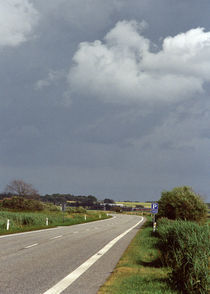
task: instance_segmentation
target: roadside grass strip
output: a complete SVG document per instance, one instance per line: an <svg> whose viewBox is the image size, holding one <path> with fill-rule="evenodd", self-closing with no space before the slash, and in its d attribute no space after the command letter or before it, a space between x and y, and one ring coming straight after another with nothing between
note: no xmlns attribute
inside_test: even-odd
<svg viewBox="0 0 210 294"><path fill-rule="evenodd" d="M160 259L160 253L156 246L158 240L152 233L152 225L151 221L147 221L134 238L130 244L111 275L103 286L99 289L98 294L146 294L174 294L178 292L170 288L168 281L168 277L169 269L162 266Z"/></svg>
<svg viewBox="0 0 210 294"><path fill-rule="evenodd" d="M4 211L0 211L0 235L12 234L22 232L32 231L36 230L52 228L59 226L68 226L78 224L86 223L99 220L105 220L111 217L102 212L92 213L94 212L89 211L85 214L81 213L74 213L68 214L70 213L54 212L20 212ZM10 226L8 231L7 229L7 222L8 218L10 221ZM48 225L46 225L46 219L48 219Z"/></svg>

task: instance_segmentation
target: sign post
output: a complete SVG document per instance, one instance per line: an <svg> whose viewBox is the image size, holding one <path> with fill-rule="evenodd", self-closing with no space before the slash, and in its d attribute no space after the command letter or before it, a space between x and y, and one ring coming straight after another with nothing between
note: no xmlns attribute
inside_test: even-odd
<svg viewBox="0 0 210 294"><path fill-rule="evenodd" d="M152 203L151 206L151 213L154 214L153 219L153 232L155 232L156 228L156 223L155 214L159 213L158 212L158 203Z"/></svg>
<svg viewBox="0 0 210 294"><path fill-rule="evenodd" d="M63 204L60 204L61 211L63 212L63 224L64 222L64 213L66 209L66 203L61 203Z"/></svg>

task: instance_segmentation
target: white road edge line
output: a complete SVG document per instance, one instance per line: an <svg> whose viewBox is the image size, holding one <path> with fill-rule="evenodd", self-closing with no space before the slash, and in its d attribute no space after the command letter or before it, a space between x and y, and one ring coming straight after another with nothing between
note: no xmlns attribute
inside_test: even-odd
<svg viewBox="0 0 210 294"><path fill-rule="evenodd" d="M99 259L107 252L122 238L141 223L143 219L145 218L141 217L142 219L138 223L115 238L107 244L99 251L82 264L76 269L59 282L42 294L59 294L61 293L68 287L86 271Z"/></svg>
<svg viewBox="0 0 210 294"><path fill-rule="evenodd" d="M57 236L50 238L50 240L56 239L59 238L60 238L64 235L61 235Z"/></svg>
<svg viewBox="0 0 210 294"><path fill-rule="evenodd" d="M24 247L24 249L27 249L38 245L38 243L37 243Z"/></svg>

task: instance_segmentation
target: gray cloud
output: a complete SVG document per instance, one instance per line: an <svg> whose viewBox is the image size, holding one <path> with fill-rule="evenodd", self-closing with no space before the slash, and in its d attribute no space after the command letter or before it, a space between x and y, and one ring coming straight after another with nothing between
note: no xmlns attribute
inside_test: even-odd
<svg viewBox="0 0 210 294"><path fill-rule="evenodd" d="M210 113L209 52L209 35L210 27L209 16L210 2L205 0L201 2L184 0L170 2L166 0L135 0L131 1L123 0L89 0L85 1L75 0L24 0L20 1L3 1L7 3L20 3L21 10L13 10L19 18L15 24L21 37L15 45L1 45L0 56L0 166L1 190L14 178L22 178L32 184L42 193L64 192L94 194L100 198L108 196L115 199L125 199L142 200L158 199L162 190L172 188L177 185L191 185L197 192L209 196L209 164L208 155L210 147L209 136ZM7 36L15 36L12 28ZM37 17L31 20L34 11Z"/></svg>

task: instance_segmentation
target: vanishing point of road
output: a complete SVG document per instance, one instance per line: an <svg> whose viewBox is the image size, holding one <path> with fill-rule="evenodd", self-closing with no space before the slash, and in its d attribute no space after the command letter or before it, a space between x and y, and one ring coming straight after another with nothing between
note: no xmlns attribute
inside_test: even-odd
<svg viewBox="0 0 210 294"><path fill-rule="evenodd" d="M0 294L57 294L61 293L66 294L96 294L99 288L105 281L113 270L116 264L126 248L144 221L143 217L128 215L121 215L119 214L109 219L100 221L82 224L66 227L60 227L44 230L10 235L4 236L0 236Z"/></svg>

